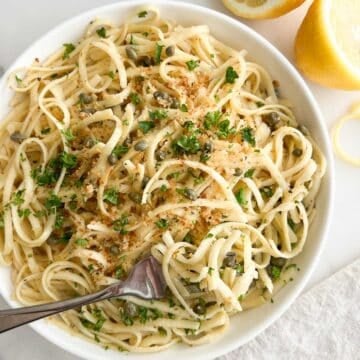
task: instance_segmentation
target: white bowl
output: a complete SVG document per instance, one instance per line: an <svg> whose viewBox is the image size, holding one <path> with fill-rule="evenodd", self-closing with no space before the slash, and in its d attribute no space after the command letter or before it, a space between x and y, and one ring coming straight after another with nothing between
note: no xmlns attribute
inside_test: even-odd
<svg viewBox="0 0 360 360"><path fill-rule="evenodd" d="M106 351L98 346L71 335L43 320L38 321L30 325L36 331L50 341L62 348L87 360L100 359L105 360L139 358L162 360L175 359L211 359L226 353L248 342L276 320L290 305L304 287L316 265L327 234L333 201L334 174L330 143L321 114L312 94L296 70L279 51L258 34L240 22L210 9L186 3L163 0L153 3L160 9L162 17L174 19L183 25L205 24L209 25L212 33L220 40L238 49L247 49L252 59L266 68L274 78L280 81L283 93L293 104L297 119L307 127L327 158L328 167L317 202L318 213L312 225L304 250L296 261L301 269L294 281L283 288L273 302L258 308L241 313L232 318L230 330L216 343L195 347L177 345L163 352L151 354L123 354L110 350ZM138 6L150 3L142 1L128 1L98 8L84 13L61 24L41 38L25 51L11 67L0 82L0 120L9 111L8 102L13 93L7 87L6 80L10 71L28 65L37 57L41 60L66 43L77 40L84 30L89 21L96 17L108 18L119 24L135 12ZM12 300L12 288L9 269L0 268L1 294L11 307L18 307L18 303Z"/></svg>

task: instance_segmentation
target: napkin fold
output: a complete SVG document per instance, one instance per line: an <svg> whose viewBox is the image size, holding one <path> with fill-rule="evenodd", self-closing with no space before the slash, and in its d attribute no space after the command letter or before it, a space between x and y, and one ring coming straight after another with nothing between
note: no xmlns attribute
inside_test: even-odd
<svg viewBox="0 0 360 360"><path fill-rule="evenodd" d="M274 359L278 360L317 359L332 359L347 360L360 359L360 258L353 263L333 275L298 298L284 315L260 335L250 342L238 349L216 360L269 360Z"/></svg>

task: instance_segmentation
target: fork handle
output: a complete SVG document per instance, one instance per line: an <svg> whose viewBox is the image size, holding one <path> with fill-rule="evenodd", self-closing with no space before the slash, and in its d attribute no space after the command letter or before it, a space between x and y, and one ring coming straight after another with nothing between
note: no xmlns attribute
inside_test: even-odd
<svg viewBox="0 0 360 360"><path fill-rule="evenodd" d="M106 288L98 292L79 297L73 298L63 301L59 301L40 305L0 311L0 333L10 330L17 327L42 318L81 306L107 299L113 296L112 292Z"/></svg>

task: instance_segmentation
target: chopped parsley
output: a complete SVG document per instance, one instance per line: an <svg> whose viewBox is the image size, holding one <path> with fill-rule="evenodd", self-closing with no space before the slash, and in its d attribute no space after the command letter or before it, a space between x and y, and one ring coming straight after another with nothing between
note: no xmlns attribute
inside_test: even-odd
<svg viewBox="0 0 360 360"><path fill-rule="evenodd" d="M113 222L113 230L121 232L119 233L123 235L127 234L127 229L126 231L125 227L129 222L128 215L126 214L122 214L120 218L119 218Z"/></svg>
<svg viewBox="0 0 360 360"><path fill-rule="evenodd" d="M31 213L30 209L26 208L27 209L19 209L17 210L19 217L25 218L29 216Z"/></svg>
<svg viewBox="0 0 360 360"><path fill-rule="evenodd" d="M156 45L154 58L155 62L155 64L160 64L161 59L161 55L162 51L165 46L163 45L161 45L157 43Z"/></svg>
<svg viewBox="0 0 360 360"><path fill-rule="evenodd" d="M129 150L128 146L124 145L116 145L112 152L112 154L116 155L119 158L123 155L127 153Z"/></svg>
<svg viewBox="0 0 360 360"><path fill-rule="evenodd" d="M104 38L105 38L107 37L106 33L106 29L103 27L102 27L98 29L97 28L96 33L97 33L99 37Z"/></svg>
<svg viewBox="0 0 360 360"><path fill-rule="evenodd" d="M217 127L222 114L220 111L215 111L213 112L208 112L205 116L204 125L205 129L209 130L210 128L215 126Z"/></svg>
<svg viewBox="0 0 360 360"><path fill-rule="evenodd" d="M190 60L186 62L187 67L189 71L193 71L195 68L199 67L200 61L198 60Z"/></svg>
<svg viewBox="0 0 360 360"><path fill-rule="evenodd" d="M75 244L82 247L86 247L88 244L88 240L84 238L79 238L75 240Z"/></svg>
<svg viewBox="0 0 360 360"><path fill-rule="evenodd" d="M115 270L115 273L114 274L116 279L120 279L124 277L125 276L125 272L123 268L121 266L117 266Z"/></svg>
<svg viewBox="0 0 360 360"><path fill-rule="evenodd" d="M235 194L236 199L239 204L241 205L245 205L247 204L247 200L245 198L245 190L242 188L240 188Z"/></svg>
<svg viewBox="0 0 360 360"><path fill-rule="evenodd" d="M24 198L23 198L25 190L23 189L22 189L13 194L11 198L11 203L16 206L18 206L24 203Z"/></svg>
<svg viewBox="0 0 360 360"><path fill-rule="evenodd" d="M234 84L236 79L240 77L238 76L237 72L232 68L234 67L228 67L226 71L225 80L226 83Z"/></svg>
<svg viewBox="0 0 360 360"><path fill-rule="evenodd" d="M275 265L271 265L270 268L270 276L274 279L279 279L281 274L281 268Z"/></svg>
<svg viewBox="0 0 360 360"><path fill-rule="evenodd" d="M64 136L67 142L70 142L74 140L75 138L75 136L73 134L71 129L69 128L65 130L62 130L61 132Z"/></svg>
<svg viewBox="0 0 360 360"><path fill-rule="evenodd" d="M71 53L75 50L75 46L71 43L67 43L63 44L63 45L65 49L63 55L63 59L68 59Z"/></svg>
<svg viewBox="0 0 360 360"><path fill-rule="evenodd" d="M76 167L77 163L77 158L75 155L68 153L64 151L64 152L61 153L59 159L63 167L67 169L72 169Z"/></svg>
<svg viewBox="0 0 360 360"><path fill-rule="evenodd" d="M164 229L168 228L169 224L167 219L165 219L161 218L161 219L155 222L156 226L160 229Z"/></svg>
<svg viewBox="0 0 360 360"><path fill-rule="evenodd" d="M173 142L172 147L175 152L175 153L180 154L184 153L187 154L196 154L201 149L201 145L199 141L195 135L191 134L192 135L183 135L179 138Z"/></svg>
<svg viewBox="0 0 360 360"><path fill-rule="evenodd" d="M113 81L115 77L115 74L112 70L108 72L108 75Z"/></svg>
<svg viewBox="0 0 360 360"><path fill-rule="evenodd" d="M166 118L167 118L168 114L167 111L161 109L157 109L153 111L149 111L149 115L150 119L154 121L158 120L162 120Z"/></svg>
<svg viewBox="0 0 360 360"><path fill-rule="evenodd" d="M93 312L93 316L97 319L96 323L94 323L86 319L82 318L80 318L80 320L83 326L86 328L96 331L100 331L103 325L106 320L102 313L103 312L99 309L95 309Z"/></svg>
<svg viewBox="0 0 360 360"><path fill-rule="evenodd" d="M145 134L149 132L149 131L155 127L155 123L152 121L139 121L139 129Z"/></svg>
<svg viewBox="0 0 360 360"><path fill-rule="evenodd" d="M211 275L212 275L212 274L215 269L211 267L209 267L208 270L208 274Z"/></svg>
<svg viewBox="0 0 360 360"><path fill-rule="evenodd" d="M235 133L235 128L230 128L230 121L227 119L225 119L218 124L218 128L219 130L217 133L218 137L222 139L226 139L229 136Z"/></svg>
<svg viewBox="0 0 360 360"><path fill-rule="evenodd" d="M61 229L64 223L65 218L64 217L62 214L56 214L55 222L54 227L56 229Z"/></svg>
<svg viewBox="0 0 360 360"><path fill-rule="evenodd" d="M255 171L255 169L253 168L248 169L244 174L244 177L247 178L252 178Z"/></svg>
<svg viewBox="0 0 360 360"><path fill-rule="evenodd" d="M254 147L256 144L255 138L253 133L253 129L250 127L246 127L242 129L241 128L241 132L243 140L247 142L252 146Z"/></svg>
<svg viewBox="0 0 360 360"><path fill-rule="evenodd" d="M144 10L144 11L139 12L138 15L139 18L143 18L147 16L148 12Z"/></svg>
<svg viewBox="0 0 360 360"><path fill-rule="evenodd" d="M103 196L103 200L109 203L114 205L118 205L119 201L119 192L114 188L110 188L105 190Z"/></svg>
<svg viewBox="0 0 360 360"><path fill-rule="evenodd" d="M140 104L141 100L139 95L136 93L130 93L129 96L131 103L136 106L136 105Z"/></svg>
<svg viewBox="0 0 360 360"><path fill-rule="evenodd" d="M186 104L181 104L179 109L180 109L181 112L188 112L188 108Z"/></svg>
<svg viewBox="0 0 360 360"><path fill-rule="evenodd" d="M62 201L61 200L57 195L52 192L46 200L45 203L45 207L50 210L56 209L60 207L62 205Z"/></svg>

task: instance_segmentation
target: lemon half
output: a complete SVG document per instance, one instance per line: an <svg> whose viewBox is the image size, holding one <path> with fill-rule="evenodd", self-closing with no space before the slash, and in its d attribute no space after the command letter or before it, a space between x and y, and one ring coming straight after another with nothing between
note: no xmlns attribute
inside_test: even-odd
<svg viewBox="0 0 360 360"><path fill-rule="evenodd" d="M262 19L275 18L280 16L294 9L303 3L306 0L223 0L224 5L232 12L236 15L242 17L252 19Z"/></svg>
<svg viewBox="0 0 360 360"><path fill-rule="evenodd" d="M348 90L353 90L360 89L360 0L315 0L309 10L297 34L295 45L295 54L296 62L300 70L312 80L325 86Z"/></svg>

